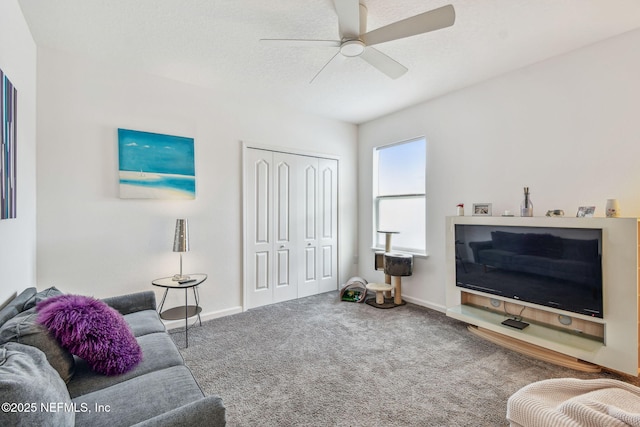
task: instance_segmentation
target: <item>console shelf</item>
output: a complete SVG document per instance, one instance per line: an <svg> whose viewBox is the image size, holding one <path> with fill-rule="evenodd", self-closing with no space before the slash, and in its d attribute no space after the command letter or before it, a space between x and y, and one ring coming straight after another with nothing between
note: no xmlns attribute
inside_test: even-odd
<svg viewBox="0 0 640 427"><path fill-rule="evenodd" d="M533 357L542 360L562 366L586 372L600 372L601 368L597 365L586 362L579 359L522 341L512 338L508 336L481 328L469 325L468 330L472 333L497 344L510 349Z"/></svg>
<svg viewBox="0 0 640 427"><path fill-rule="evenodd" d="M592 372L599 367L638 376L640 361L640 317L637 312L640 302L639 292L640 234L638 218L612 218L492 217L447 217L446 243L447 277L446 289L447 315L469 324L472 332L512 349L561 365ZM602 318L593 318L583 315L488 294L475 290L469 295L468 289L456 287L456 251L455 228L457 224L528 227L589 228L602 230L602 261L603 297ZM521 330L502 325L502 321L509 317L502 309L505 303L524 306L523 319L531 325ZM559 324L569 319L574 323L569 327Z"/></svg>
<svg viewBox="0 0 640 427"><path fill-rule="evenodd" d="M475 325L484 329L496 332L513 338L556 351L565 353L569 351L573 351L578 350L589 353L595 353L604 347L603 343L589 337L584 337L545 326L532 323L526 328L521 330L502 325L501 322L509 317L502 314L495 313L471 306L467 305L459 305L447 309L447 315L462 321Z"/></svg>

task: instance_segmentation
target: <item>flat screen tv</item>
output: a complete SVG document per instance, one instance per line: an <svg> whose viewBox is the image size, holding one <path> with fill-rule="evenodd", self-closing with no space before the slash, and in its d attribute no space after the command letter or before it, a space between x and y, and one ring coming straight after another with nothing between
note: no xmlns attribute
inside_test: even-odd
<svg viewBox="0 0 640 427"><path fill-rule="evenodd" d="M602 249L602 229L480 225L456 224L455 229L456 286L490 294L599 318L603 317Z"/></svg>

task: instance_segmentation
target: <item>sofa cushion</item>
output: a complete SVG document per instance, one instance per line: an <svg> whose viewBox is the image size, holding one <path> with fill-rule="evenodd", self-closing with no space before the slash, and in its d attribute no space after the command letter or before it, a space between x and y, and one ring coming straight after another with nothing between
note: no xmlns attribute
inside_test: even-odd
<svg viewBox="0 0 640 427"><path fill-rule="evenodd" d="M523 238L523 234L509 232L495 231L491 232L491 236L493 247L493 249L505 251L509 252L520 253L523 251L523 246L524 242Z"/></svg>
<svg viewBox="0 0 640 427"><path fill-rule="evenodd" d="M63 295L63 293L55 287L51 287L39 292L38 292L29 299L25 304L24 311L35 307L40 302L49 298L61 295Z"/></svg>
<svg viewBox="0 0 640 427"><path fill-rule="evenodd" d="M0 327L8 320L25 310L24 305L32 296L36 294L36 287L32 287L28 288L22 292L12 300L4 307L0 311Z"/></svg>
<svg viewBox="0 0 640 427"><path fill-rule="evenodd" d="M523 246L523 254L534 256L557 259L562 257L563 245L563 239L557 236L546 234L528 233L523 236L524 241Z"/></svg>
<svg viewBox="0 0 640 427"><path fill-rule="evenodd" d="M155 310L145 310L124 315L125 320L131 329L135 337L139 337L143 335L160 332L166 332L166 327Z"/></svg>
<svg viewBox="0 0 640 427"><path fill-rule="evenodd" d="M571 239L563 239L563 252L564 258L579 261L594 263L598 262L599 256L598 240L596 239L589 240Z"/></svg>
<svg viewBox="0 0 640 427"><path fill-rule="evenodd" d="M181 355L170 337L166 332L149 334L137 338L143 354L143 359L134 369L122 375L116 376L105 376L98 374L91 370L85 361L81 359L76 359L76 371L72 379L67 385L70 394L72 398L123 382L135 377L159 370L174 366L183 365L184 361Z"/></svg>
<svg viewBox="0 0 640 427"><path fill-rule="evenodd" d="M204 395L189 370L186 366L175 366L165 369L154 371L73 399L78 407L85 406L92 408L105 408L102 412L94 410L90 413L77 413L76 418L76 426L100 426L111 427L128 426L148 419L203 398ZM136 402L132 411L132 402ZM139 400L145 395L144 401Z"/></svg>
<svg viewBox="0 0 640 427"><path fill-rule="evenodd" d="M155 293L152 291L144 291L135 293L117 296L102 299L103 302L112 307L124 315L136 312L148 310L155 310L156 306Z"/></svg>
<svg viewBox="0 0 640 427"><path fill-rule="evenodd" d="M509 251L489 249L479 251L479 261L483 264L497 267L507 269L511 262L513 257L516 256L513 252Z"/></svg>
<svg viewBox="0 0 640 427"><path fill-rule="evenodd" d="M36 308L31 308L13 317L0 327L0 342L7 342L12 341L27 345L33 346L44 352L50 364L58 373L65 382L69 381L73 375L75 367L74 359L70 353L62 347L58 341L37 321L37 315Z"/></svg>
<svg viewBox="0 0 640 427"><path fill-rule="evenodd" d="M34 347L12 342L0 346L0 395L4 404L0 419L2 425L11 426L73 426L75 421L75 414L69 394L64 383L56 371L52 368L43 352Z"/></svg>
<svg viewBox="0 0 640 427"><path fill-rule="evenodd" d="M38 314L38 321L45 325L67 350L87 361L90 367L97 372L107 375L119 375L133 369L140 361L142 357L141 349L123 317L120 313L103 302L92 297L77 295L61 295L39 302L37 306Z"/></svg>

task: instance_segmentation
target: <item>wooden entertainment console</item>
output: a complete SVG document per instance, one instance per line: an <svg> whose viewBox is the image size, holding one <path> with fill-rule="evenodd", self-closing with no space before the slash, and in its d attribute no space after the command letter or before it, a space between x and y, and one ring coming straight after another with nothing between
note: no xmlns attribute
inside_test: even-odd
<svg viewBox="0 0 640 427"><path fill-rule="evenodd" d="M601 367L638 376L640 364L638 307L640 299L638 274L639 256L639 231L638 218L499 217L457 217L447 217L447 249L447 315L470 324L469 331L499 344L531 356L576 369L593 372ZM602 229L603 309L602 319L457 287L455 281L456 258L457 254L454 233L455 224L530 227L589 228ZM521 330L500 324L503 320L518 315L530 325Z"/></svg>

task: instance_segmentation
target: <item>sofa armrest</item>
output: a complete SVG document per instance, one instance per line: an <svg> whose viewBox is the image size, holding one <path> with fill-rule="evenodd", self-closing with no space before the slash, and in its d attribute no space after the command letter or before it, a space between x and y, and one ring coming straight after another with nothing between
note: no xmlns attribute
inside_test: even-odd
<svg viewBox="0 0 640 427"><path fill-rule="evenodd" d="M209 396L188 404L134 425L133 427L178 427L182 426L197 427L217 427L226 425L226 411L221 398L217 396Z"/></svg>
<svg viewBox="0 0 640 427"><path fill-rule="evenodd" d="M156 306L155 293L152 291L146 291L137 293L123 295L114 297L106 298L101 300L124 315L135 312L146 310L156 310Z"/></svg>
<svg viewBox="0 0 640 427"><path fill-rule="evenodd" d="M482 241L478 242L469 242L469 245L473 252L474 258L475 263L480 263L479 251L487 249L492 249L493 247L493 242L491 241Z"/></svg>

